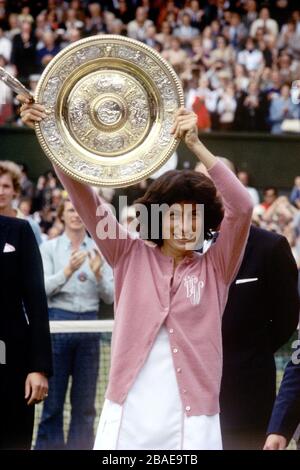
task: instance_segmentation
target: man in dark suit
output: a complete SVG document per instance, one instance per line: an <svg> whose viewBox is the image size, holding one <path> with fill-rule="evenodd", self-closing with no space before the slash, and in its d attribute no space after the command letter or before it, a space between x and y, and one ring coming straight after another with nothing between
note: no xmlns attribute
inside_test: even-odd
<svg viewBox="0 0 300 470"><path fill-rule="evenodd" d="M231 286L223 319L223 349L224 359L220 401L221 411L220 415L224 449L262 449L268 424L276 394L276 371L274 354L290 337L297 326L299 311L299 301L297 289L297 268L289 246L285 237L252 226L241 267L234 282Z"/></svg>
<svg viewBox="0 0 300 470"><path fill-rule="evenodd" d="M0 358L0 449L29 449L31 444L34 414L34 404L44 399L47 394L48 386L47 376L52 374L52 368L51 347L46 297L44 287L44 281L41 257L32 229L27 221L11 217L0 216Z"/></svg>
<svg viewBox="0 0 300 470"><path fill-rule="evenodd" d="M264 448L266 450L284 450L295 432L297 427L300 422L300 341L298 341L298 346L285 370L282 382L273 409L267 432L268 436Z"/></svg>

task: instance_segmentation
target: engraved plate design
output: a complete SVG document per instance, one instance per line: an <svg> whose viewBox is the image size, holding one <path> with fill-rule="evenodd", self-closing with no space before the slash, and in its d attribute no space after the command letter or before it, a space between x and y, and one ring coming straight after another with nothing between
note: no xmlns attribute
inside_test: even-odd
<svg viewBox="0 0 300 470"><path fill-rule="evenodd" d="M64 171L75 179L93 185L118 187L133 184L155 172L173 154L179 142L170 134L175 112L183 103L183 93L179 80L170 65L155 51L140 42L120 36L106 35L96 35L79 41L67 47L52 60L44 71L36 91L35 101L45 104L48 111L47 118L36 125L37 136L47 156Z"/></svg>

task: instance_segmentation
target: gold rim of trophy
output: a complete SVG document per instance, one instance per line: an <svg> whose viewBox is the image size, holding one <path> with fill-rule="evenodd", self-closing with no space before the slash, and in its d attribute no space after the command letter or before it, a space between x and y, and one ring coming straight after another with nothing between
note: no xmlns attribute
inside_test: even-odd
<svg viewBox="0 0 300 470"><path fill-rule="evenodd" d="M162 166L174 152L179 142L170 134L175 112L184 102L182 86L174 70L160 54L143 43L126 37L114 35L98 35L83 39L65 48L51 61L42 74L35 93L36 102L45 104L48 117L34 126L41 146L51 161L72 178L84 183L96 186L117 187L128 186L148 177Z"/></svg>

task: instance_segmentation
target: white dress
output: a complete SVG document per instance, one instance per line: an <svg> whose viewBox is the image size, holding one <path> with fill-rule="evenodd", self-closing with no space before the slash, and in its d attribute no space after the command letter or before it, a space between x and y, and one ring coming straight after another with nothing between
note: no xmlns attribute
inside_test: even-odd
<svg viewBox="0 0 300 470"><path fill-rule="evenodd" d="M100 450L222 450L222 444L220 428L219 415L207 416L203 415L187 417L184 412L179 393L167 330L163 325L158 335L147 359L128 394L123 406L106 399L103 408L97 432L94 449Z"/></svg>

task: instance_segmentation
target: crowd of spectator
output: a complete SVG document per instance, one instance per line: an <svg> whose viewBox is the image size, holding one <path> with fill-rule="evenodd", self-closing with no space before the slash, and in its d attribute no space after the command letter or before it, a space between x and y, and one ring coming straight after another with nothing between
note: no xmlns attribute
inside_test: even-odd
<svg viewBox="0 0 300 470"><path fill-rule="evenodd" d="M300 117L300 105L291 98L291 84L300 77L300 4L295 0L180 0L176 1L148 0L107 0L103 1L73 0L42 0L38 1L18 0L0 0L0 65L15 75L26 85L34 88L44 68L61 49L81 38L96 34L120 34L143 42L156 50L170 62L181 79L184 87L187 107L194 110L198 116L198 126L200 130L269 131L277 134L288 128L287 121L298 122ZM14 122L17 118L11 91L0 83L0 123Z"/></svg>

